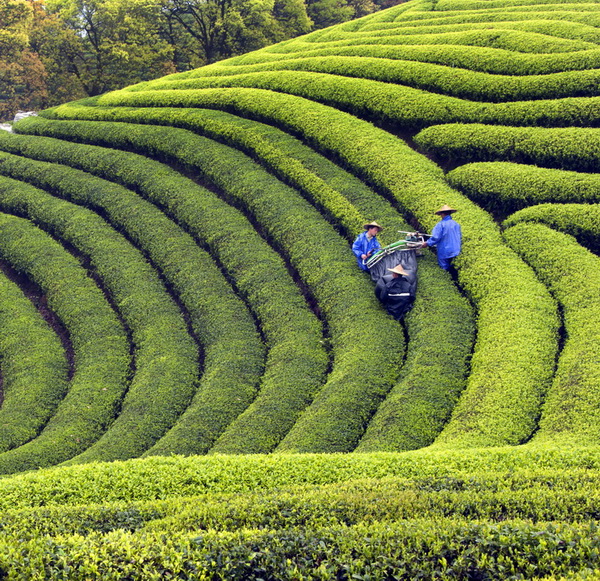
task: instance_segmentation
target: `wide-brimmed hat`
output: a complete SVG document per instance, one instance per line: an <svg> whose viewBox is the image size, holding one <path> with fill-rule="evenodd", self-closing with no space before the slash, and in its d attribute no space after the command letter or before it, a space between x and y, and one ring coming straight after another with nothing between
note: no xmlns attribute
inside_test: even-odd
<svg viewBox="0 0 600 581"><path fill-rule="evenodd" d="M397 274L404 275L408 275L408 273L406 270L405 271L400 263L393 268L389 268L386 270L393 272Z"/></svg>
<svg viewBox="0 0 600 581"><path fill-rule="evenodd" d="M379 231L383 230L383 227L376 222L374 221L373 221L363 225L363 226L365 230L369 229L373 227L377 227L379 230Z"/></svg>
<svg viewBox="0 0 600 581"><path fill-rule="evenodd" d="M440 209L435 212L434 214L449 213L453 213L457 211L458 210L454 209L447 205L443 205Z"/></svg>

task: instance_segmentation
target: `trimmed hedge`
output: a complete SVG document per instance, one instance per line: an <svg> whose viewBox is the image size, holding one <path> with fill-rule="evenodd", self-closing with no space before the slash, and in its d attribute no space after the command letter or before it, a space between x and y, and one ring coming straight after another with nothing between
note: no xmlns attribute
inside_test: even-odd
<svg viewBox="0 0 600 581"><path fill-rule="evenodd" d="M421 45L382 45L372 44L360 45L342 45L331 47L307 47L303 50L284 53L257 51L219 62L217 66L236 67L240 65L249 65L277 61L282 62L302 58L334 56L354 56L402 60L436 64L499 75L539 75L597 68L600 66L600 49L592 49L563 53L544 54L518 53L505 49L485 47L425 44ZM172 75L166 78L175 80L180 76ZM208 66L203 68L208 71L212 68Z"/></svg>
<svg viewBox="0 0 600 581"><path fill-rule="evenodd" d="M0 214L0 255L18 270L23 272L42 288L47 297L49 306L57 315L69 333L74 350L75 370L69 384L69 391L39 436L26 444L0 454L0 473L4 474L24 471L57 464L78 454L100 437L112 420L128 385L130 366L129 346L125 332L101 291L87 275L79 262L50 237L28 221L16 217ZM2 177L3 198L9 193L20 197L33 190L30 186Z"/></svg>
<svg viewBox="0 0 600 581"><path fill-rule="evenodd" d="M240 446L246 452L270 452L289 430L302 410L307 406L323 383L328 363L319 321L310 311L298 288L293 282L283 261L239 212L219 199L216 195L160 163L129 153L114 153L111 163L95 167L117 180L130 185L156 203L207 245L224 266L257 314L269 347L265 376L258 396L246 418ZM109 123L83 124L51 124L52 131L70 133L81 140L155 153L166 147L165 155L178 153L178 142L168 143L151 128ZM183 141L184 150L194 151L193 144L186 146ZM47 121L42 130L50 131ZM84 164L87 156L77 161ZM40 125L33 124L34 132Z"/></svg>
<svg viewBox="0 0 600 581"><path fill-rule="evenodd" d="M41 190L26 187L5 193L0 200L3 210L26 216L70 244L88 258L131 333L135 364L131 384L119 410L113 410L116 419L100 439L73 461L124 459L137 456L147 449L171 427L190 401L195 391L198 371L198 348L188 333L182 315L151 266L144 260L143 255L101 218L89 210L56 198ZM0 173L43 187L79 201L93 195L110 195L110 185L79 170L1 153Z"/></svg>
<svg viewBox="0 0 600 581"><path fill-rule="evenodd" d="M316 530L293 529L281 531L244 530L233 534L207 531L183 534L168 532L132 533L117 531L105 536L97 535L48 538L15 544L11 538L1 544L0 568L7 573L7 579L37 579L40 570L54 579L86 580L92 578L158 580L168 575L181 579L211 579L244 580L256 578L274 580L352 578L381 578L382 574L407 579L423 577L445 580L484 576L489 579L528 578L569 573L597 560L600 541L595 525L531 524L520 521L490 524L459 519L414 520L391 523L360 524L354 527L329 527Z"/></svg>
<svg viewBox="0 0 600 581"><path fill-rule="evenodd" d="M465 161L508 161L520 163L529 163L566 170L584 171L595 171L600 150L600 132L593 128L545 128L539 127L525 128L476 124L445 124L424 129L415 136L415 141L419 147L444 159Z"/></svg>
<svg viewBox="0 0 600 581"><path fill-rule="evenodd" d="M320 216L290 189L274 179L243 155L223 146L179 129L162 128L160 138L146 128L128 125L123 127L123 137L131 141L134 135L146 133L154 148L188 166L198 169L222 189L245 204L264 229L289 256L292 263L312 290L327 320L331 334L334 360L332 374L300 424L296 424L281 446L285 449L319 451L348 451L354 448L369 418L394 381L401 358L403 341L401 328L382 312L373 294L371 285L353 263L346 243L325 224ZM234 422L215 444L214 452L248 452L248 435L254 432L239 429L238 424L246 420L241 416L239 422ZM387 354L385 362L371 360L362 347L364 328L382 328L381 336L371 341L371 348L382 354ZM308 231L320 241L318 247L305 237ZM315 427L306 431L306 422ZM327 421L320 419L327 414Z"/></svg>
<svg viewBox="0 0 600 581"><path fill-rule="evenodd" d="M542 204L524 209L509 216L504 222L504 226L511 226L521 222L533 222L543 224L553 229L575 237L582 244L596 254L600 254L600 204Z"/></svg>
<svg viewBox="0 0 600 581"><path fill-rule="evenodd" d="M440 169L389 134L339 111L295 97L271 92L246 89L223 89L190 92L147 92L157 99L154 105L160 105L161 98L182 105L183 93L190 104L226 110L262 121L268 121L299 135L322 152L333 155L348 167L397 201L406 211L411 213L427 228L431 228L436 220L432 213L445 202L461 209L464 238L463 254L457 262L461 281L479 310L479 333L464 399L464 411L451 421L452 429L445 442L463 445L478 445L522 442L528 438L536 423L541 398L552 376L558 322L554 304L533 274L502 242L498 231L488 216L446 185ZM53 117L102 116L102 109L73 104L43 113ZM515 322L507 332L504 318L507 310L511 311ZM510 353L499 368L498 351Z"/></svg>
<svg viewBox="0 0 600 581"><path fill-rule="evenodd" d="M547 202L586 202L595 203L600 202L600 176L596 174L588 174L506 162L482 162L463 165L447 173L446 177L451 185L459 189L471 199L497 215L506 216L515 211L536 204Z"/></svg>
<svg viewBox="0 0 600 581"><path fill-rule="evenodd" d="M5 274L0 272L0 366L2 373L2 405L0 409L0 452L15 448L34 438L45 425L66 393L68 386L69 367L61 341L29 299L23 293ZM0 198L5 187L12 187L0 179Z"/></svg>
<svg viewBox="0 0 600 581"><path fill-rule="evenodd" d="M412 450L430 445L438 435L448 420L465 385L467 362L470 356L474 335L474 324L467 301L457 293L451 291L450 276L438 267L431 255L425 259L420 259L417 297L412 311L406 319L407 330L410 338L407 356L398 381L388 396L378 408L355 452L390 451ZM445 288L445 292L439 288L441 283Z"/></svg>
<svg viewBox="0 0 600 581"><path fill-rule="evenodd" d="M569 235L557 232L543 225L529 222L513 226L503 233L507 242L535 268L537 274L551 290L562 307L563 312L566 340L560 356L552 387L548 392L535 441L574 445L583 443L596 444L600 441L600 355L597 350L600 343L600 298L598 294L600 283L600 258L583 248Z"/></svg>
<svg viewBox="0 0 600 581"><path fill-rule="evenodd" d="M125 233L146 252L177 294L189 315L191 325L203 348L203 374L193 401L170 431L153 446L153 452L172 453L205 453L232 419L244 410L254 398L263 369L264 350L250 314L241 300L235 296L229 284L207 253L199 248L191 236L178 227L154 206L123 187L87 176L85 187L65 189L63 177L59 189L54 192L99 211L110 220L114 227ZM126 167L129 175L147 170L134 155L46 138L12 135L0 136L0 149L33 158L91 169L102 176L110 167L114 172L118 166ZM156 183L158 175L155 171L148 173Z"/></svg>
<svg viewBox="0 0 600 581"><path fill-rule="evenodd" d="M381 36L375 34L354 36L344 32L338 28L334 28L317 38L301 37L283 45L278 44L261 51L264 52L301 52L311 47L369 44L383 44L398 45L407 44L416 45L437 44L441 45L446 44L468 46L481 46L505 49L516 52L531 53L558 53L590 49L596 49L595 43L551 37L545 34L515 30L481 30L423 34L404 34Z"/></svg>
<svg viewBox="0 0 600 581"><path fill-rule="evenodd" d="M475 101L500 102L547 98L595 96L600 78L600 70L571 71L540 75L517 76L492 74L427 63L358 56L305 56L300 55L294 59L249 65L203 67L187 74L186 80L168 81L187 89L191 79L221 77L263 72L288 70L324 73L404 85L432 92ZM144 85L144 90L150 90L155 86L159 88L170 88L165 82L155 81Z"/></svg>

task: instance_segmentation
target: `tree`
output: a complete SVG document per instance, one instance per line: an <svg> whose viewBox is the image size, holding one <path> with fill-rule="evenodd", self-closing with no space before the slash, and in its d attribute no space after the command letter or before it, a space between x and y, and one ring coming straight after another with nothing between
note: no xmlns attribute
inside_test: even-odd
<svg viewBox="0 0 600 581"><path fill-rule="evenodd" d="M194 41L186 44L193 51L195 58L203 63L211 63L230 56L257 49L269 44L310 31L311 23L302 0L163 0L163 14L169 30L174 31L174 22Z"/></svg>
<svg viewBox="0 0 600 581"><path fill-rule="evenodd" d="M47 75L44 67L37 55L29 47L29 36L33 21L33 10L30 2L23 0L0 0L0 21L2 25L0 32L0 119L11 119L17 110L37 108L42 106L47 95L46 79Z"/></svg>
<svg viewBox="0 0 600 581"><path fill-rule="evenodd" d="M53 45L59 56L66 57L63 73L74 74L86 95L92 96L133 83L158 77L174 71L172 67L172 48L159 34L159 20L160 8L155 0L47 0L46 9L64 23L70 34L64 35L61 43Z"/></svg>

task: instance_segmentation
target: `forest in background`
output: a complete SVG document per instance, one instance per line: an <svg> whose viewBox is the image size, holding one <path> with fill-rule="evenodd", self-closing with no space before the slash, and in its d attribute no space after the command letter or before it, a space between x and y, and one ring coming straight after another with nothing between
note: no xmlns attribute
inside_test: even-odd
<svg viewBox="0 0 600 581"><path fill-rule="evenodd" d="M229 57L250 51L335 24L351 20L399 3L404 0L0 0L0 120L10 120L18 110L37 110L85 97L93 96L139 82L158 78L170 73L185 71Z"/></svg>

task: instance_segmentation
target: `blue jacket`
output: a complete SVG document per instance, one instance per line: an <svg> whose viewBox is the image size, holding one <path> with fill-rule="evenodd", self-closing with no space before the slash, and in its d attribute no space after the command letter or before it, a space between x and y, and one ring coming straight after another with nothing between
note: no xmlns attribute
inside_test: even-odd
<svg viewBox="0 0 600 581"><path fill-rule="evenodd" d="M437 254L439 258L447 259L455 257L459 255L461 250L461 226L448 215L438 222L433 228L431 237L427 241L427 246L437 245Z"/></svg>
<svg viewBox="0 0 600 581"><path fill-rule="evenodd" d="M366 231L358 236L352 246L352 251L357 258L358 266L363 270L367 271L368 267L363 262L362 255L371 252L371 255L382 247L376 237L371 238L371 240L368 240Z"/></svg>

